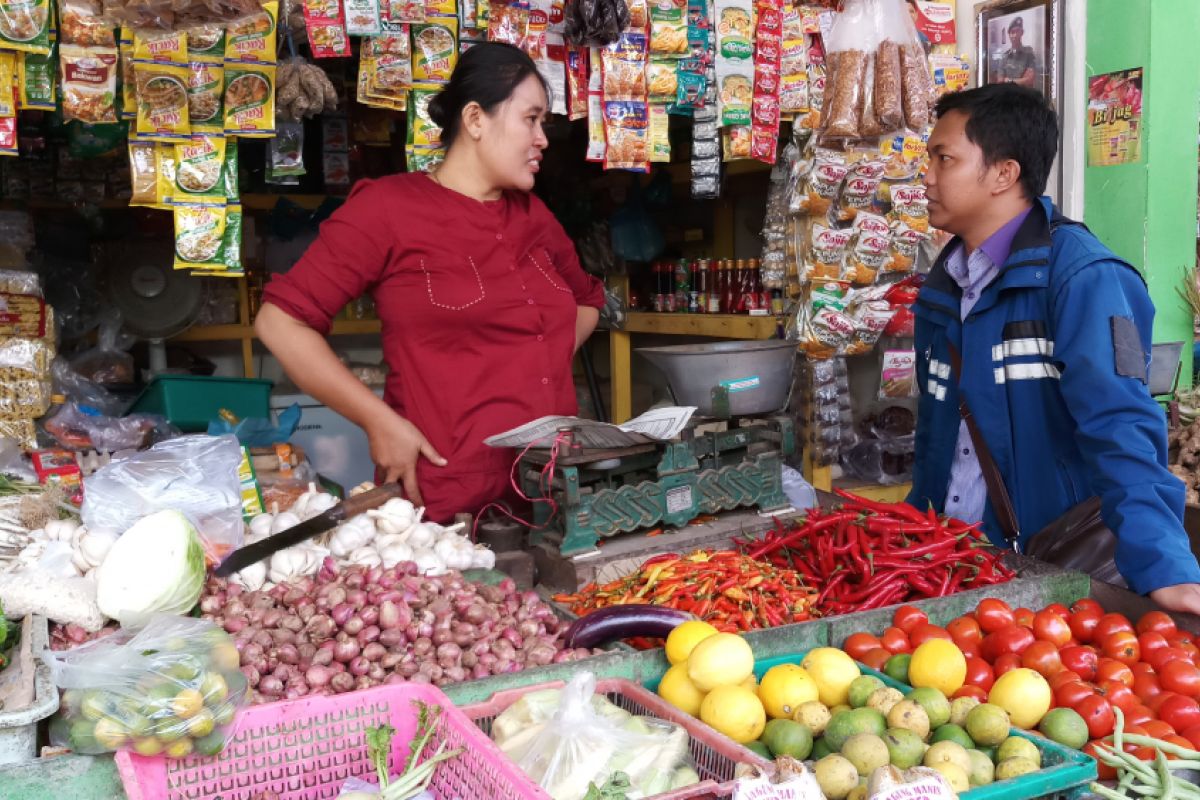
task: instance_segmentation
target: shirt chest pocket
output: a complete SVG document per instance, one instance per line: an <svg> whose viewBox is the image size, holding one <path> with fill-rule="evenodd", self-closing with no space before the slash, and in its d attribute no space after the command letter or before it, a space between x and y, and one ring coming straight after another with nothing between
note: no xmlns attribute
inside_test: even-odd
<svg viewBox="0 0 1200 800"><path fill-rule="evenodd" d="M539 245L530 249L524 257L525 265L534 268L543 280L547 282L553 289L573 296L573 291L567 286L565 281L558 272L548 249Z"/></svg>
<svg viewBox="0 0 1200 800"><path fill-rule="evenodd" d="M436 308L452 311L464 311L484 301L487 293L482 276L474 258L467 256L446 256L422 257L419 262L428 302Z"/></svg>

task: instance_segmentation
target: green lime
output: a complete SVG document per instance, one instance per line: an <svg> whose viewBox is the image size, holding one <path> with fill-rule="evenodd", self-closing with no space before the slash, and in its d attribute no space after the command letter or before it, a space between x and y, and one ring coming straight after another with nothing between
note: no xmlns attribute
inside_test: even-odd
<svg viewBox="0 0 1200 800"><path fill-rule="evenodd" d="M225 732L217 731L194 741L195 751L201 755L210 756L215 755L221 752L225 743Z"/></svg>
<svg viewBox="0 0 1200 800"><path fill-rule="evenodd" d="M203 709L187 721L187 734L194 738L201 738L208 735L214 731L214 718L212 712L207 709Z"/></svg>
<svg viewBox="0 0 1200 800"><path fill-rule="evenodd" d="M1041 766L1041 754L1036 745L1028 739L1018 736L1011 736L998 747L997 760L1003 762L1015 758L1023 758Z"/></svg>
<svg viewBox="0 0 1200 800"><path fill-rule="evenodd" d="M943 724L935 730L929 742L933 744L943 741L953 741L969 751L977 746L967 733L961 726L952 724Z"/></svg>
<svg viewBox="0 0 1200 800"><path fill-rule="evenodd" d="M986 746L997 746L1008 738L1011 726L1009 715L1002 707L989 703L985 703L971 709L966 718L965 731L978 744Z"/></svg>
<svg viewBox="0 0 1200 800"><path fill-rule="evenodd" d="M785 755L802 761L810 756L813 748L813 739L811 731L801 724L788 719L773 719L767 723L761 738L762 742L767 745L774 757Z"/></svg>
<svg viewBox="0 0 1200 800"><path fill-rule="evenodd" d="M91 691L84 696L80 705L80 709L81 713L84 718L92 721L96 721L107 715L110 710L110 705L105 695L99 691Z"/></svg>
<svg viewBox="0 0 1200 800"><path fill-rule="evenodd" d="M67 742L73 751L84 754L102 752L96 740L94 732L94 723L86 720L75 721L70 727Z"/></svg>
<svg viewBox="0 0 1200 800"><path fill-rule="evenodd" d="M1036 772L1040 769L1039 765L1032 761L1025 758L1017 757L1006 760L1002 760L997 766L995 772L995 781L1003 781L1019 777Z"/></svg>
<svg viewBox="0 0 1200 800"><path fill-rule="evenodd" d="M769 748L760 740L755 740L744 745L747 749L765 759L770 760L774 758Z"/></svg>
<svg viewBox="0 0 1200 800"><path fill-rule="evenodd" d="M154 756L160 754L163 750L163 743L154 737L143 737L134 740L133 746L133 750L140 755L147 756Z"/></svg>
<svg viewBox="0 0 1200 800"><path fill-rule="evenodd" d="M909 666L912 658L911 654L899 654L894 655L885 662L883 672L889 677L899 682L907 684L909 676Z"/></svg>
<svg viewBox="0 0 1200 800"><path fill-rule="evenodd" d="M876 690L885 688L885 684L878 677L871 675L862 675L852 681L848 691L849 703L853 708L861 708L867 704L871 696Z"/></svg>
<svg viewBox="0 0 1200 800"><path fill-rule="evenodd" d="M815 762L820 760L833 753L833 751L824 736L814 741L813 749L810 755L810 759Z"/></svg>
<svg viewBox="0 0 1200 800"><path fill-rule="evenodd" d="M886 718L879 712L870 708L861 708L836 714L827 727L824 735L830 747L840 751L846 740L857 734L873 734L881 737L887 730Z"/></svg>
<svg viewBox="0 0 1200 800"><path fill-rule="evenodd" d="M985 746L977 745L975 749L987 756L993 763L998 763L998 746Z"/></svg>
<svg viewBox="0 0 1200 800"><path fill-rule="evenodd" d="M1082 749L1087 743L1089 734L1087 726L1081 715L1072 709L1066 708L1056 708L1049 711L1039 724L1038 730L1049 739L1063 745L1076 749Z"/></svg>
<svg viewBox="0 0 1200 800"><path fill-rule="evenodd" d="M936 688L924 687L915 689L907 695L906 699L913 700L923 707L929 717L932 730L936 729L950 721L951 713L951 705L943 693Z"/></svg>
<svg viewBox="0 0 1200 800"><path fill-rule="evenodd" d="M883 740L887 747L889 752L891 764L902 770L910 769L920 764L924 755L925 747L924 743L918 735L908 729L898 728L890 728L884 735Z"/></svg>

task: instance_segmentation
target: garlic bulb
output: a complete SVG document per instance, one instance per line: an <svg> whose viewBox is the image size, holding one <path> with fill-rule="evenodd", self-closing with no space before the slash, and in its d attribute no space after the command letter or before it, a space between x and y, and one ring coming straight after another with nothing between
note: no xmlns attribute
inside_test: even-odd
<svg viewBox="0 0 1200 800"><path fill-rule="evenodd" d="M267 513L263 513L257 515L250 520L249 525L251 536L250 541L257 541L270 535L273 522L275 517L271 514Z"/></svg>
<svg viewBox="0 0 1200 800"><path fill-rule="evenodd" d="M231 576L231 580L249 591L257 591L264 587L267 580L268 568L266 560L248 566Z"/></svg>
<svg viewBox="0 0 1200 800"><path fill-rule="evenodd" d="M394 541L380 546L377 542L377 550L381 558L382 565L386 568L390 568L401 562L413 560L414 555L412 549L405 543L398 541Z"/></svg>
<svg viewBox="0 0 1200 800"><path fill-rule="evenodd" d="M376 536L376 528L374 522L367 515L358 515L337 527L330 539L330 551L336 558L343 558L359 548L371 543Z"/></svg>
<svg viewBox="0 0 1200 800"><path fill-rule="evenodd" d="M440 527L433 523L423 522L418 522L407 529L407 538L408 544L416 550L431 548L437 540Z"/></svg>
<svg viewBox="0 0 1200 800"><path fill-rule="evenodd" d="M496 557L495 553L484 545L476 545L472 552L472 563L470 568L479 569L495 569Z"/></svg>
<svg viewBox="0 0 1200 800"><path fill-rule="evenodd" d="M97 531L86 531L78 541L76 548L90 568L98 567L102 562L118 537L111 532Z"/></svg>
<svg viewBox="0 0 1200 800"><path fill-rule="evenodd" d="M351 563L370 567L373 566L378 566L382 564L382 559L379 553L374 547L366 546L356 550L349 555L347 560Z"/></svg>
<svg viewBox="0 0 1200 800"><path fill-rule="evenodd" d="M303 520L297 515L291 512L283 512L275 517L271 524L270 531L272 535L285 531L300 524Z"/></svg>
<svg viewBox="0 0 1200 800"><path fill-rule="evenodd" d="M426 575L438 577L446 572L445 566L437 554L430 550L426 549L421 549L414 552L413 560L416 564L420 573Z"/></svg>

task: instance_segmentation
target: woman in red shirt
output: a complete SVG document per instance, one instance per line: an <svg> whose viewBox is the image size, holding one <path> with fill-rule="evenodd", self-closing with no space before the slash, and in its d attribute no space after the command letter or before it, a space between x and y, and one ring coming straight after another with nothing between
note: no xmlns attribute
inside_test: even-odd
<svg viewBox="0 0 1200 800"><path fill-rule="evenodd" d="M432 173L406 173L357 183L344 205L321 226L319 237L288 273L272 279L254 328L297 386L366 430L379 478L402 482L408 497L427 508L427 518L442 521L461 511L476 512L489 502L509 494L513 452L484 446L484 438L546 415L578 412L571 367L574 351L594 330L604 298L601 282L583 273L571 241L543 203L531 193L547 141L541 126L548 110L548 90L531 59L521 50L501 43L477 44L463 54L447 87L430 102L430 116L442 128L448 154ZM332 318L352 299L371 292L382 324L382 349L390 369L383 401L352 376L326 341Z"/></svg>

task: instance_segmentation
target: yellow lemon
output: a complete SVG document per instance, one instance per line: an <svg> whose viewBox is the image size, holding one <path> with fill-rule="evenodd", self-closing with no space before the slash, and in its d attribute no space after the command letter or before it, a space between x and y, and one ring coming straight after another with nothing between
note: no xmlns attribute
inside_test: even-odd
<svg viewBox="0 0 1200 800"><path fill-rule="evenodd" d="M820 702L831 708L848 703L850 684L862 674L859 667L849 655L837 648L825 647L812 650L804 658L801 665L817 685Z"/></svg>
<svg viewBox="0 0 1200 800"><path fill-rule="evenodd" d="M744 744L758 739L763 733L766 723L765 711L759 699L752 691L736 685L718 686L706 695L701 705L700 714L701 720L719 732L736 741Z"/></svg>
<svg viewBox="0 0 1200 800"><path fill-rule="evenodd" d="M692 716L698 716L705 694L694 685L689 678L686 664L681 663L674 666L668 670L659 684L658 693L667 703Z"/></svg>
<svg viewBox="0 0 1200 800"><path fill-rule="evenodd" d="M988 702L1007 711L1013 725L1025 729L1032 729L1036 727L1049 710L1052 698L1052 690L1044 677L1032 669L1020 668L1006 673L997 679L989 693Z"/></svg>
<svg viewBox="0 0 1200 800"><path fill-rule="evenodd" d="M937 689L946 697L950 697L962 687L965 680L967 667L964 655L954 643L941 639L931 639L918 646L913 653L909 666L909 683L914 687L927 687Z"/></svg>
<svg viewBox="0 0 1200 800"><path fill-rule="evenodd" d="M726 633L718 633L705 639L695 646L687 660L688 674L693 684L701 691L708 692L719 686L740 684L753 674L754 656L748 643L738 635Z"/></svg>
<svg viewBox="0 0 1200 800"><path fill-rule="evenodd" d="M782 664L773 667L765 673L758 688L758 693L768 715L773 718L791 718L801 704L819 699L819 691L816 683L806 670L795 664Z"/></svg>
<svg viewBox="0 0 1200 800"><path fill-rule="evenodd" d="M665 653L670 664L675 665L686 661L696 646L702 641L718 633L717 629L708 623L698 620L690 620L683 623L674 628L668 636L665 643Z"/></svg>

